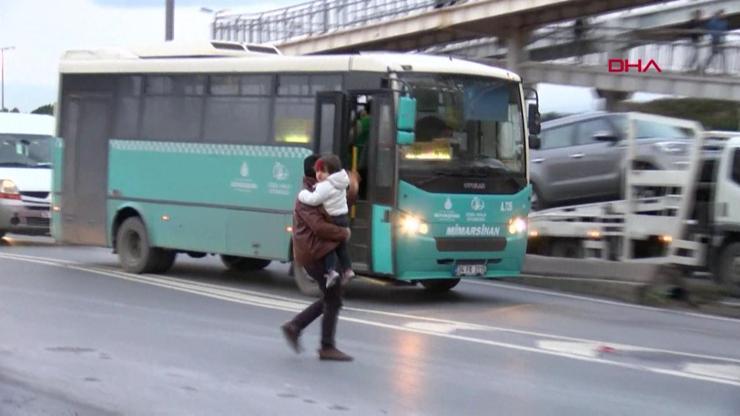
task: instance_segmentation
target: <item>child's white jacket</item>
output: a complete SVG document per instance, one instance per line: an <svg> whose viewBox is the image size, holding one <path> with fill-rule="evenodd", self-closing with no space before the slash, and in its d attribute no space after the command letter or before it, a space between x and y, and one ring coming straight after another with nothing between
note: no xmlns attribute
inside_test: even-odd
<svg viewBox="0 0 740 416"><path fill-rule="evenodd" d="M349 176L344 169L331 175L324 181L318 182L313 193L304 189L299 193L298 197L299 201L305 204L313 206L323 205L329 215L334 216L348 214L348 209L346 191L350 182Z"/></svg>

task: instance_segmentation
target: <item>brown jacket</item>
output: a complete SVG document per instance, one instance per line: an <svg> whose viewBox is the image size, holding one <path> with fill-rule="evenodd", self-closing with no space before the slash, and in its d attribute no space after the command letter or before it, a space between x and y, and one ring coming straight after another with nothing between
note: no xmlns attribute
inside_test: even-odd
<svg viewBox="0 0 740 416"><path fill-rule="evenodd" d="M293 220L293 248L294 258L299 264L306 265L320 260L337 247L339 243L346 240L349 235L348 229L332 224L322 207L313 207L302 203L296 199ZM348 190L348 201L353 203L356 198L357 186L355 177L351 175L351 182L355 181ZM304 176L304 188L312 190L317 180Z"/></svg>

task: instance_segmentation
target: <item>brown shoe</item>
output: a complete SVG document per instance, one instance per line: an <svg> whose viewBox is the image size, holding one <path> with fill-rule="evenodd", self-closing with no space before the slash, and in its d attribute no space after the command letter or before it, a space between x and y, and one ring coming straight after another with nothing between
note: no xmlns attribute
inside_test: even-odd
<svg viewBox="0 0 740 416"><path fill-rule="evenodd" d="M291 322L287 322L281 326L282 331L285 338L289 346L297 354L303 351L299 341L300 331Z"/></svg>
<svg viewBox="0 0 740 416"><path fill-rule="evenodd" d="M318 350L319 360L341 361L353 361L353 357L347 354L346 354L334 347L323 347Z"/></svg>

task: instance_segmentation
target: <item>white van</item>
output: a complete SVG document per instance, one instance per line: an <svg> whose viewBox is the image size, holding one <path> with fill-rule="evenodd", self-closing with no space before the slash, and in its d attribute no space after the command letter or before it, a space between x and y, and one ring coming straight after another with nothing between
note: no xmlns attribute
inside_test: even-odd
<svg viewBox="0 0 740 416"><path fill-rule="evenodd" d="M50 230L51 150L55 124L52 116L44 115L9 113L0 113L0 237L7 233L38 235L48 235Z"/></svg>

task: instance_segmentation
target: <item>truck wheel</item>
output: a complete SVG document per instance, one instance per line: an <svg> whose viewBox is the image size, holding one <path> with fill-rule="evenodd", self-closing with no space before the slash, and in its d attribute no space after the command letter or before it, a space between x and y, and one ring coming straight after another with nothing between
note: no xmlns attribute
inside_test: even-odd
<svg viewBox="0 0 740 416"><path fill-rule="evenodd" d="M550 254L552 257L571 258L584 258L584 251L582 245L578 240L574 240L562 238L554 239L551 243Z"/></svg>
<svg viewBox="0 0 740 416"><path fill-rule="evenodd" d="M235 256L225 255L221 255L221 259L224 265L230 270L244 272L261 270L268 266L271 262L270 260Z"/></svg>
<svg viewBox="0 0 740 416"><path fill-rule="evenodd" d="M435 293L442 293L447 292L454 288L460 281L462 279L456 278L458 279L439 279L421 280L420 282L425 289L430 292Z"/></svg>
<svg viewBox="0 0 740 416"><path fill-rule="evenodd" d="M717 278L730 294L735 295L740 295L740 242L736 242L728 245L722 250L719 257Z"/></svg>
<svg viewBox="0 0 740 416"><path fill-rule="evenodd" d="M310 277L303 266L295 262L291 262L291 273L300 292L305 295L312 297L318 297L321 292L317 282Z"/></svg>
<svg viewBox="0 0 740 416"><path fill-rule="evenodd" d="M144 273L157 272L158 270L167 269L171 266L171 261L168 265L169 256L172 255L172 263L175 255L167 250L155 247L151 247L145 225L139 217L131 217L126 219L120 227L118 231L116 240L119 259L121 266L125 271L139 274Z"/></svg>

